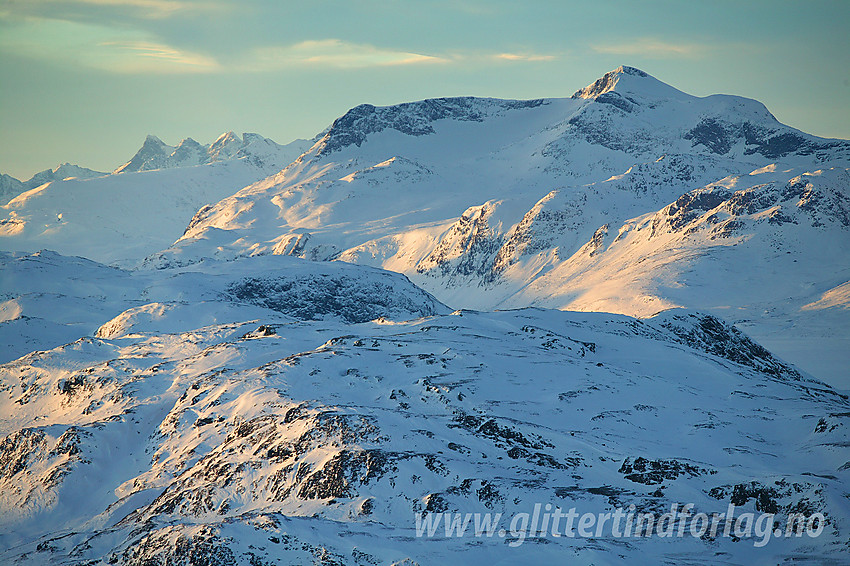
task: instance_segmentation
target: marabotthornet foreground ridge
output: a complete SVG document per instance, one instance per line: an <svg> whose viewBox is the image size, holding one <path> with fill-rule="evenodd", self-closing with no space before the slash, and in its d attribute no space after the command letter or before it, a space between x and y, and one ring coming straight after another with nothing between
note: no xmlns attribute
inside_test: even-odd
<svg viewBox="0 0 850 566"><path fill-rule="evenodd" d="M628 563L773 564L790 558L840 564L850 545L848 494L850 401L810 368L837 369L847 331L850 270L850 142L815 138L778 123L760 103L732 96L691 97L635 69L624 66L567 99L524 101L458 98L350 110L294 157L265 138L226 136L207 147L187 140L173 148L152 137L121 171L92 180L54 181L16 197L4 209L2 249L0 275L0 332L6 347L0 377L0 562L15 564L405 564ZM736 322L794 353L792 337L809 349L828 338L802 371L763 348L728 322ZM652 536L637 536L632 519L653 514ZM554 509L594 518L593 527L558 518ZM269 148L260 164L241 148L254 142ZM785 526L796 515L806 518L800 531ZM532 306L624 313L566 312Z"/></svg>

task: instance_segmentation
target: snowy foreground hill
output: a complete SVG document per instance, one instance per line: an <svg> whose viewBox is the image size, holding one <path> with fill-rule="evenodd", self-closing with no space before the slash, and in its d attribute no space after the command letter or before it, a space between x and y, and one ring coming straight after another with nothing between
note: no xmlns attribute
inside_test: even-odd
<svg viewBox="0 0 850 566"><path fill-rule="evenodd" d="M51 181L11 199L0 218L0 384L0 564L276 565L297 564L772 564L791 561L841 565L850 551L850 399L833 385L847 382L850 291L850 141L818 139L778 123L759 102L731 96L691 97L636 69L623 66L567 99L521 101L469 98L436 99L389 107L357 106L312 141L280 146L259 136L226 134L206 147L188 139L173 148L151 136L128 164L101 178Z"/></svg>
<svg viewBox="0 0 850 566"><path fill-rule="evenodd" d="M64 301L79 304L81 318L104 320L98 329L62 347L31 353L0 367L0 560L5 564L374 564L661 563L772 564L793 556L822 564L839 563L847 556L850 532L847 490L850 401L776 358L735 329L710 315L676 309L642 321L621 315L525 309L488 313L450 310L399 275L361 266L270 256L152 271L124 271L46 252L4 258L6 284L23 288L28 280L61 282L64 296L29 296L29 309L61 310ZM688 505L692 516L719 517L714 534L682 523L685 536L622 536L621 531L572 531L530 523L534 509L593 514L653 514L660 523L673 505ZM455 513L486 514L499 526L486 535L447 536L443 523L428 532L422 518L454 519ZM89 311L103 292L121 313L111 318ZM788 517L799 513L814 521L786 537Z"/></svg>

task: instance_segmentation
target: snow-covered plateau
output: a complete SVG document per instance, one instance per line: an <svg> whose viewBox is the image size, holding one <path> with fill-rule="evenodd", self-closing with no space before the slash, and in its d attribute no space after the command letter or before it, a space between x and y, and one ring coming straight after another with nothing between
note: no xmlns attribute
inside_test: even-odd
<svg viewBox="0 0 850 566"><path fill-rule="evenodd" d="M171 147L151 135L130 162L108 175L65 164L31 188L0 178L16 195L0 210L0 564L276 565L297 564L775 564L790 561L841 565L850 553L850 374L850 141L814 137L779 123L760 102L733 96L691 97L633 67L620 67L568 98L524 101L472 98L433 99L388 107L356 106L312 140L280 145L255 134L226 134L206 147L190 139ZM659 520L650 537L632 529L641 514ZM571 532L554 510L578 513ZM805 517L803 530L785 529L794 518ZM494 529L476 530L485 515ZM661 528L670 512L677 527Z"/></svg>

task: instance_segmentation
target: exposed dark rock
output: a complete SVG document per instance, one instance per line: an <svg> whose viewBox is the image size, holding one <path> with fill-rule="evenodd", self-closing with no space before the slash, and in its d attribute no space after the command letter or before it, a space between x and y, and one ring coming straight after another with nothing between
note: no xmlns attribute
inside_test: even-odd
<svg viewBox="0 0 850 566"><path fill-rule="evenodd" d="M616 92L610 91L597 96L594 100L598 103L610 104L610 105L614 106L627 113L632 112L636 105L637 104Z"/></svg>
<svg viewBox="0 0 850 566"><path fill-rule="evenodd" d="M298 496L304 499L323 499L337 497L352 497L356 495L355 489L356 485L364 485L383 476L390 466L388 457L382 450L343 450L335 455L321 468L307 476L301 484L298 490Z"/></svg>
<svg viewBox="0 0 850 566"><path fill-rule="evenodd" d="M707 492L709 496L719 500L724 500L728 498L730 503L739 507L745 506L752 500L756 511L775 514L780 513L785 515L796 514L801 514L807 517L815 513L823 511L823 487L818 485L805 482L792 482L782 478L769 485L756 481L732 485L720 486L711 489Z"/></svg>
<svg viewBox="0 0 850 566"><path fill-rule="evenodd" d="M700 313L689 313L672 310L660 314L653 320L673 333L677 340L692 347L754 369L761 372L778 378L800 382L804 378L797 370L774 357L771 353L745 335L736 328L711 315Z"/></svg>
<svg viewBox="0 0 850 566"><path fill-rule="evenodd" d="M811 155L817 152L837 148L850 148L850 143L843 141L818 141L810 136L806 136L790 131L783 131L777 128L769 128L748 122L733 124L709 117L701 120L697 125L684 135L684 139L692 140L694 146L701 145L713 153L721 155L727 154L735 143L745 142L744 155L759 154L769 159L778 159L790 154Z"/></svg>
<svg viewBox="0 0 850 566"><path fill-rule="evenodd" d="M731 136L724 125L718 121L712 118L705 118L699 122L696 126L684 135L684 139L689 140L693 140L693 145L702 145L708 149L713 153L722 155L728 153L731 148L732 142Z"/></svg>
<svg viewBox="0 0 850 566"><path fill-rule="evenodd" d="M354 107L341 117L334 121L324 139L324 144L319 155L328 154L351 145L361 146L369 134L391 129L413 136L427 135L435 132L432 123L438 120L447 119L462 121L483 121L490 110L503 111L538 107L546 102L542 99L523 101L514 101L482 99L471 97L459 97L455 98L438 98L386 107L378 107L368 104L364 104Z"/></svg>
<svg viewBox="0 0 850 566"><path fill-rule="evenodd" d="M0 478L10 478L26 468L28 460L31 455L36 455L41 451L45 450L47 446L43 430L36 428L26 428L15 432L0 440Z"/></svg>
<svg viewBox="0 0 850 566"><path fill-rule="evenodd" d="M667 480L675 480L681 476L696 477L708 473L715 473L697 466L676 460L650 460L643 457L637 457L633 461L629 458L625 459L618 472L623 474L625 478L633 482L648 485L660 484Z"/></svg>
<svg viewBox="0 0 850 566"><path fill-rule="evenodd" d="M413 316L429 316L437 314L437 301L425 292L413 287L407 292L402 293L389 281L380 281L343 276L333 277L322 274L292 279L278 278L246 278L228 285L227 293L234 299L255 304L281 312L302 320L318 320L328 315L337 316L349 323L365 322L382 317L391 317L401 312Z"/></svg>
<svg viewBox="0 0 850 566"><path fill-rule="evenodd" d="M277 333L275 327L265 325L261 325L255 330L245 334L240 338L245 339L259 338L276 335Z"/></svg>
<svg viewBox="0 0 850 566"><path fill-rule="evenodd" d="M225 541L211 528L205 527L195 534L181 534L172 539L172 528L167 528L148 534L125 550L121 558L121 563L130 566L234 566L238 563L236 557Z"/></svg>

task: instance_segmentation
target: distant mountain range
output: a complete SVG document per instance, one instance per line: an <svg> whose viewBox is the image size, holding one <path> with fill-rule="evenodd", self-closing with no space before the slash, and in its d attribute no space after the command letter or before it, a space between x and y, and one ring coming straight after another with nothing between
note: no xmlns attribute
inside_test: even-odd
<svg viewBox="0 0 850 566"><path fill-rule="evenodd" d="M128 265L170 244L179 236L198 209L211 205L242 187L278 171L312 145L308 140L296 140L283 146L256 134L246 133L241 137L229 131L207 146L201 146L192 140L183 140L175 149L150 135L131 160L111 174L97 173L64 177L65 172L89 171L72 166L58 168L53 180L42 174L33 177L36 187L16 196L0 209L0 250L37 250L46 248L69 254Z"/></svg>
<svg viewBox="0 0 850 566"><path fill-rule="evenodd" d="M285 146L281 146L272 140L253 133L245 133L241 136L231 131L223 134L209 145L202 145L190 138L183 139L177 146L169 146L153 135L148 135L143 144L132 159L112 172L114 174L195 166L234 159L246 159L261 168L267 167L272 161L286 161L294 158L311 145L305 140L297 140ZM21 193L41 186L49 182L73 179L82 180L105 176L110 173L96 171L68 163L65 163L53 169L47 169L36 174L28 180L22 181L6 174L0 174L0 203L5 204Z"/></svg>
<svg viewBox="0 0 850 566"><path fill-rule="evenodd" d="M310 146L305 140L298 140L283 147L272 140L253 133L246 133L240 136L231 131L222 135L209 145L203 145L190 138L183 139L177 146L169 146L155 136L149 135L139 150L130 161L115 170L114 174L202 165L235 159L246 159L261 168L280 164L280 160L293 159Z"/></svg>

